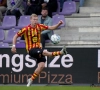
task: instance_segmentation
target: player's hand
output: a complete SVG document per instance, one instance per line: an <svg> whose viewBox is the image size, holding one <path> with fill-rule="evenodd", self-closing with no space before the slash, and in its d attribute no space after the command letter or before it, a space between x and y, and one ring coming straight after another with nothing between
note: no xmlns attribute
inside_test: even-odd
<svg viewBox="0 0 100 90"><path fill-rule="evenodd" d="M58 23L59 25L63 24L63 21L61 19Z"/></svg>
<svg viewBox="0 0 100 90"><path fill-rule="evenodd" d="M14 47L12 47L11 52L13 53L17 53L16 50L16 48Z"/></svg>

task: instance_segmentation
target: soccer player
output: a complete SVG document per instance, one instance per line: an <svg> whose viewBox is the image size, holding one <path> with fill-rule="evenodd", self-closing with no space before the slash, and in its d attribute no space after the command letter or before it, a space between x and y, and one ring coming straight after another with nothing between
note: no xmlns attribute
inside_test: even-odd
<svg viewBox="0 0 100 90"><path fill-rule="evenodd" d="M41 72L45 66L45 62L46 62L45 56L52 56L65 55L67 54L66 47L64 46L61 51L58 51L50 52L46 50L44 50L42 49L41 40L41 31L44 30L48 30L46 29L52 30L56 29L58 27L63 23L62 20L58 22L58 24L52 26L48 26L41 24L38 23L38 16L36 14L32 14L30 17L30 20L31 24L25 27L16 34L15 35L13 38L13 43L11 51L14 53L16 53L16 42L17 38L23 35L24 35L26 46L27 53L31 56L31 57L36 58L37 62L37 66L38 65L31 77L32 78L30 78L26 81L28 82L27 87L28 87L32 84L32 80L33 82L34 80Z"/></svg>

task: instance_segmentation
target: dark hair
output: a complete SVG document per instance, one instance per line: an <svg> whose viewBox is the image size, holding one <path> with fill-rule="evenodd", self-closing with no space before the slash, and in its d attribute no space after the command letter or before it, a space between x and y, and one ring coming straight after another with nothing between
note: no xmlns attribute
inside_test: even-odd
<svg viewBox="0 0 100 90"><path fill-rule="evenodd" d="M42 10L47 10L48 12L48 8L47 7L43 7L45 8L42 8Z"/></svg>

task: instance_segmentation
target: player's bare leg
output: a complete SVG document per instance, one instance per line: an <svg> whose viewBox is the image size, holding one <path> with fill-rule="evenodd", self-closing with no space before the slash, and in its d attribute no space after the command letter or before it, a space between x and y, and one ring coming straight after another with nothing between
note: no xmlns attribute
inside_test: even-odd
<svg viewBox="0 0 100 90"><path fill-rule="evenodd" d="M45 67L45 63L44 62L40 62L38 65L38 66L35 70L31 78L29 78L27 82L28 82L27 87L29 87L32 83L35 78L39 75L44 68Z"/></svg>
<svg viewBox="0 0 100 90"><path fill-rule="evenodd" d="M45 50L43 51L43 55L46 56L51 56L49 57L53 56L64 55L68 54L67 53L66 48L66 46L63 46L62 50L60 51L48 52L50 51Z"/></svg>

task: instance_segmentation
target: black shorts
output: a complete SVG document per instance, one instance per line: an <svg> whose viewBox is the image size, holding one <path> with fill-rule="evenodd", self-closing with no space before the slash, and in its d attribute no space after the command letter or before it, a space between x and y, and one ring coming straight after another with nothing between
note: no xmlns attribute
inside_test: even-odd
<svg viewBox="0 0 100 90"><path fill-rule="evenodd" d="M46 60L45 56L42 55L43 51L43 49L37 48L33 48L29 50L29 55L34 58L37 59L37 63L44 62L46 62Z"/></svg>

